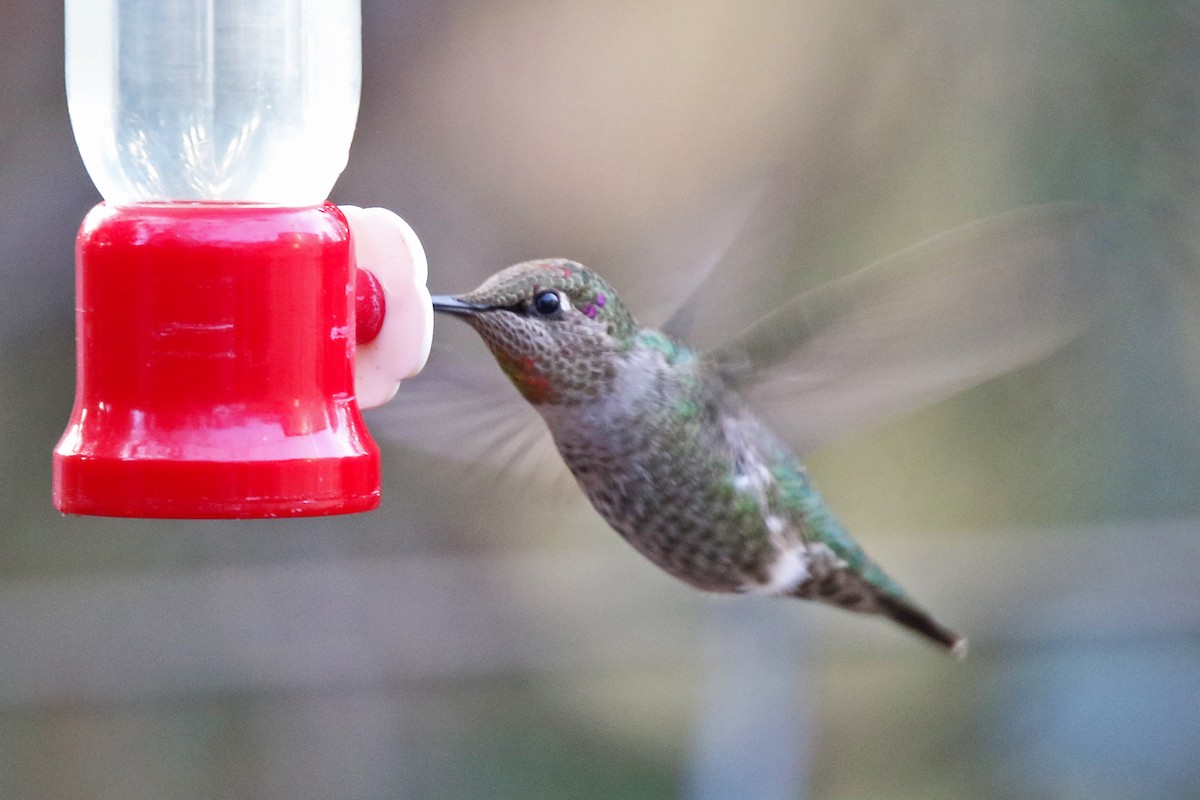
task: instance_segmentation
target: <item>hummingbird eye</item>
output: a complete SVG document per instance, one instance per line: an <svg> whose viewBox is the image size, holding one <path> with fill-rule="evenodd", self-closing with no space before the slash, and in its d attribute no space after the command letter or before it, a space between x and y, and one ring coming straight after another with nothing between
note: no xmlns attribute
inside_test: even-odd
<svg viewBox="0 0 1200 800"><path fill-rule="evenodd" d="M561 311L564 304L564 300L558 292L551 290L544 290L535 295L532 302L532 308L539 316L549 317L554 315Z"/></svg>

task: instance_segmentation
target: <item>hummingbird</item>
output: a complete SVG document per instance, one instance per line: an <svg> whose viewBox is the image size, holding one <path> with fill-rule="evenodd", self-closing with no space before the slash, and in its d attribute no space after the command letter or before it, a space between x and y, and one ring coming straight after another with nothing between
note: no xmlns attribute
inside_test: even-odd
<svg viewBox="0 0 1200 800"><path fill-rule="evenodd" d="M854 372L867 360L894 361L896 337L923 338L925 378L901 384L907 400L964 387L1046 352L1063 338L1067 318L1061 300L1084 306L1080 285L1063 267L1075 248L1064 244L1089 214L1076 207L1020 212L957 230L780 305L725 345L701 352L668 331L641 325L610 283L590 268L564 257L530 260L499 271L470 292L432 297L434 310L463 319L482 339L502 372L543 420L564 463L594 508L633 548L670 575L704 591L801 598L890 619L961 658L968 641L922 608L862 550L826 503L793 449L752 407L743 392L772 369L803 378L795 393L820 395L837 377L812 378L823 346L850 353L846 368ZM868 390L865 405L877 404L878 391ZM892 318L898 305L905 316L916 324ZM693 308L675 319L686 321L696 314ZM929 334L945 322L952 330Z"/></svg>

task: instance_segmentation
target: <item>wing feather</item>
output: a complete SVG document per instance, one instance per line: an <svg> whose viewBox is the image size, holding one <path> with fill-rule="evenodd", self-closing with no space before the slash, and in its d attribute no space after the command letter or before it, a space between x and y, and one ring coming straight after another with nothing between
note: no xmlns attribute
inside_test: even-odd
<svg viewBox="0 0 1200 800"><path fill-rule="evenodd" d="M792 444L803 450L848 430L942 398L1044 357L1080 332L1097 310L1102 293L1101 247L1105 216L1098 207L1079 204L1055 204L1029 207L972 223L922 242L848 276L803 293L782 304L708 355L722 375L778 424Z"/></svg>

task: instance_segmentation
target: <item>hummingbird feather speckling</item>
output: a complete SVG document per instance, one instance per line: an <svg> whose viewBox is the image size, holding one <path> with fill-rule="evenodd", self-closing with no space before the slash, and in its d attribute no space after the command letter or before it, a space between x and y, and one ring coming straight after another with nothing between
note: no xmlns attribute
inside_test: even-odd
<svg viewBox="0 0 1200 800"><path fill-rule="evenodd" d="M774 307L765 317L718 347L700 353L668 333L640 325L609 283L579 262L544 258L508 267L464 295L434 297L435 310L462 317L481 336L500 368L544 421L563 460L596 510L635 549L668 573L702 590L799 597L887 617L961 656L967 641L921 608L863 552L826 505L793 450L751 406L781 400L812 427L843 428L849 415L868 416L943 396L1043 355L1070 335L1090 304L1077 235L1094 213L1076 205L1030 209L967 226ZM678 314L666 330L685 330L704 303L701 299ZM801 436L802 447L821 436Z"/></svg>

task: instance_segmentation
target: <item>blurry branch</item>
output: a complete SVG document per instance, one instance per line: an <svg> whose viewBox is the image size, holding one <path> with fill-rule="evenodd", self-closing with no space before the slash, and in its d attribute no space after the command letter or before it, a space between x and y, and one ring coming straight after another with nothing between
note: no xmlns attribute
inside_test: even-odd
<svg viewBox="0 0 1200 800"><path fill-rule="evenodd" d="M116 702L150 698L356 686L399 680L438 680L540 671L579 670L690 662L702 652L714 604L751 602L744 598L715 598L667 583L632 554L616 549L388 560L335 560L177 572L0 581L0 706L70 702ZM1200 594L1195 589L1195 565L1200 562L1199 521L1111 524L1088 529L996 532L984 538L886 539L872 550L930 606L971 635L975 655L1083 640L1194 636L1200 629ZM920 644L881 623L809 605L783 605L755 599L755 607L780 625L818 620L837 645L865 653L909 656Z"/></svg>

